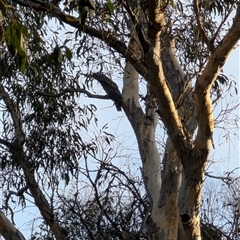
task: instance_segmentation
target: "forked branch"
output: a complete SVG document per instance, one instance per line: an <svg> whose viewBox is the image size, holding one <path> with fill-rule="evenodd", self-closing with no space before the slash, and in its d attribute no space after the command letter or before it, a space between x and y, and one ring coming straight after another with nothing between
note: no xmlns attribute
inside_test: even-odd
<svg viewBox="0 0 240 240"><path fill-rule="evenodd" d="M214 124L213 111L212 101L210 97L210 92L212 85L216 79L219 73L226 61L231 52L234 48L238 42L240 38L240 3L239 3L234 20L232 26L213 53L209 59L207 63L205 68L196 83L194 91L194 95L197 109L198 129L195 145L198 150L204 149L209 152L212 142L212 136L214 128Z"/></svg>

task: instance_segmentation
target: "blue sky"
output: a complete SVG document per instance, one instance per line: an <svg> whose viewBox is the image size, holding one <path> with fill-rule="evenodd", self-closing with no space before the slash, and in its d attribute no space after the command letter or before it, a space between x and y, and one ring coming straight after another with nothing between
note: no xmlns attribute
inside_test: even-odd
<svg viewBox="0 0 240 240"><path fill-rule="evenodd" d="M136 162L136 173L139 167L140 159L138 155L138 149L135 137L130 125L123 113L117 113L111 101L100 100L96 100L92 101L92 99L89 101L96 103L99 112L98 117L98 126L101 127L107 123L108 123L108 131L118 137L118 142L115 143L121 153L117 154L119 155L123 154L131 156L131 163ZM224 132L220 129L215 129L214 135L215 149L212 149L212 158L215 162L208 171L213 172L214 175L219 175L227 171L229 171L239 166L239 132L238 132L238 136L228 141L224 136ZM37 217L38 213L33 206L30 206L24 209L24 214L20 209L15 216L15 221L16 225L23 233L25 237L29 236L29 232L33 226L30 223L26 224L26 223ZM239 87L239 58L240 54L238 49L233 52L224 68L224 71L227 76L231 76L235 79L237 83L237 87ZM117 159L116 158L115 163L120 166L122 161L121 157ZM234 111L239 117L239 108ZM235 96L234 98L239 101L239 96ZM97 128L92 128L92 132L97 130ZM234 131L240 131L236 128ZM119 146L118 143L122 143ZM225 100L228 102L228 99Z"/></svg>
<svg viewBox="0 0 240 240"><path fill-rule="evenodd" d="M136 163L136 171L138 171L140 160L138 154L138 149L133 131L128 121L122 112L117 113L111 101L99 100L95 100L89 99L90 102L98 106L98 126L101 127L107 123L108 123L108 131L118 137L118 142L115 142L115 147L119 147L119 150L122 154L131 155L131 161L133 158ZM214 134L215 149L212 149L212 158L215 163L211 167L209 171L212 171L216 174L221 174L226 171L229 171L240 166L239 151L240 146L239 137L239 127L232 130L233 134L235 131L236 136L229 139L226 138L225 131L221 128L216 128ZM238 48L231 55L224 67L224 73L229 77L235 80L237 83L236 87L239 89L240 75L240 53ZM20 211L15 215L15 221L16 225L23 233L27 237L32 226L26 223L38 215L37 211L35 210L33 206L30 206L24 210L24 213ZM221 108L234 101L239 103L239 96L235 96L232 98L227 98L222 101L216 109L216 114L221 111ZM121 157L115 160L117 164L121 165ZM238 116L240 115L239 108L233 112ZM97 128L92 127L92 131L96 131ZM224 126L228 129L228 125Z"/></svg>

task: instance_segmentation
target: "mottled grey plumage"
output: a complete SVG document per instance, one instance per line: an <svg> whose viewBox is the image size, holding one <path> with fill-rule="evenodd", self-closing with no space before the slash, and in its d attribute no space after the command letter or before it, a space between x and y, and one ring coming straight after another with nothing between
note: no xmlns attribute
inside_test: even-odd
<svg viewBox="0 0 240 240"><path fill-rule="evenodd" d="M99 73L93 73L92 76L97 80L98 80L109 97L114 103L117 109L117 111L121 111L122 100L122 96L120 92L116 83L114 82L109 78L103 74Z"/></svg>

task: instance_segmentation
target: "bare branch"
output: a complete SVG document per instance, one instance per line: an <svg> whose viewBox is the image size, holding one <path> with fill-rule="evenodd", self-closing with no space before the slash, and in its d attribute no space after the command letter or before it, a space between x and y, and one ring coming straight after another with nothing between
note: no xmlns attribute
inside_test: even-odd
<svg viewBox="0 0 240 240"><path fill-rule="evenodd" d="M67 93L82 93L86 94L89 98L106 99L110 99L110 97L106 95L102 96L104 95L99 95L93 94L88 91L84 89L78 88L74 89L76 88L67 88L58 93L49 93L43 92L39 90L35 92L37 95L41 96L57 98L62 96L66 94Z"/></svg>
<svg viewBox="0 0 240 240"><path fill-rule="evenodd" d="M114 82L109 78L103 74L99 73L93 73L93 75L92 75L95 79L99 81L99 83L100 83L107 94L109 98L113 101L117 109L117 111L121 111L122 101L122 95L119 90L117 84Z"/></svg>
<svg viewBox="0 0 240 240"><path fill-rule="evenodd" d="M206 171L205 175L210 178L219 179L223 181L224 182L231 182L232 180L233 179L229 176L225 177L221 176L218 176L212 175L207 172Z"/></svg>
<svg viewBox="0 0 240 240"><path fill-rule="evenodd" d="M112 220L108 213L105 209L104 205L102 204L100 199L99 196L96 181L97 183L97 175L94 183L90 175L90 170L89 172L88 166L87 159L85 159L86 173L86 175L90 182L94 190L95 194L95 199L97 203L100 208L102 213L112 225L116 232L120 234L121 234L121 231L115 222L113 221ZM115 179L115 177L113 177L108 184L110 186ZM108 192L110 189L110 187L108 187Z"/></svg>
<svg viewBox="0 0 240 240"><path fill-rule="evenodd" d="M231 175L233 175L235 171L240 169L240 167L236 167L238 168L235 168L229 172L225 172L225 174L223 174L227 176L220 176L211 175L211 174L207 172L204 174L210 178L218 179L222 180L225 184L230 185L235 181L240 178L240 177L237 177L237 178L233 176Z"/></svg>

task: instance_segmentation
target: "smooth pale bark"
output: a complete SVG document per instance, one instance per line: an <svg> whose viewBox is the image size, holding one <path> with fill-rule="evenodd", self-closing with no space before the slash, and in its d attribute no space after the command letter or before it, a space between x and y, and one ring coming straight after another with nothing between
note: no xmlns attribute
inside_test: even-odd
<svg viewBox="0 0 240 240"><path fill-rule="evenodd" d="M180 190L182 174L182 167L178 157L170 139L168 138L165 149L165 153L163 161L162 187L160 193L158 206L152 209L151 218L153 229L150 228L150 239L154 239L158 238L163 239L177 239L178 235L179 218L178 207L179 192ZM169 44L170 45L166 44L168 39L165 39L163 51L163 66L164 72L172 81L167 83L171 86L171 93L176 102L176 100L180 95L180 86L184 83L182 83L184 75L180 70L180 68L175 70L175 65L177 62L174 63L175 58L174 52L175 48ZM161 106L159 112L161 113Z"/></svg>
<svg viewBox="0 0 240 240"><path fill-rule="evenodd" d="M146 159L145 154L141 154L143 165L143 177L149 176L152 178L147 177L148 181L145 181L146 187L150 201L152 201L152 196L154 196L153 202L158 202L158 204L153 204L148 222L148 233L149 239L154 239L160 237L163 239L176 239L178 236L179 217L178 208L178 200L181 183L182 171L182 166L170 139L167 140L165 156L163 162L164 167L162 179L163 183L160 192L158 185L152 183L157 178L152 174L149 175L149 169L155 169L155 166L150 163L160 163L159 154L157 151L151 151L157 154L148 154ZM180 115L182 120L186 122L191 130L192 133L194 128L193 126L191 117L193 112L193 100L190 101L189 94L190 85L184 82L185 78L184 74L176 59L174 42L171 42L165 35L165 40L163 54L164 59L163 64L164 71L171 81L169 83L174 91L173 98L176 100L181 99ZM143 129L141 125L143 117L138 100L138 75L133 67L130 63L127 63L124 74L123 102L127 105L131 100L132 104L127 109L126 114L134 126L131 115L135 120L133 121L139 121L138 126L135 131L140 148L140 153L147 147L140 143L143 143L145 138L146 132L154 139L154 134L155 129L154 124L149 124L148 128ZM188 106L187 111L183 109L186 105ZM133 46L129 47L134 50L138 51ZM154 141L150 141L154 144L154 148L156 149Z"/></svg>
<svg viewBox="0 0 240 240"><path fill-rule="evenodd" d="M150 1L149 17L153 26L149 32L149 38L151 41L151 45L149 50L145 56L145 62L147 63L148 73L146 79L149 83L151 87L151 91L155 94L158 103L160 116L168 130L168 134L171 136L171 140L177 138L180 143L187 144L185 134L176 108L171 90L164 74L163 63L161 57L161 48L167 48L167 52L170 47L165 45L161 46L161 31L165 23L163 13L157 11L154 1ZM173 147L171 147L171 142L166 150L165 157L165 164L161 194L159 197L159 204L152 209L152 210L149 228L149 239L161 239L176 240L178 236L179 217L178 210L178 200L181 183L181 165Z"/></svg>
<svg viewBox="0 0 240 240"><path fill-rule="evenodd" d="M155 133L156 128L158 121L158 116L156 112L156 107L150 98L146 103L146 108L144 113L142 109L139 102L139 92L138 79L139 73L135 69L130 62L127 61L124 72L123 81L123 88L122 92L123 102L123 108L131 124L136 136L138 144L140 154L142 162L142 173L145 186L148 196L150 201L151 207L156 206L158 202L161 185L161 174L160 155L158 151L156 142ZM140 46L138 37L134 33L130 40L128 49L134 54L136 58L140 58L142 53L141 49L138 47Z"/></svg>
<svg viewBox="0 0 240 240"><path fill-rule="evenodd" d="M134 130L138 143L143 168L142 172L146 190L152 206L157 205L158 202L161 184L161 176L160 155L157 148L155 137L155 130L158 119L157 115L154 108L148 108L145 115L140 105L138 98L138 74L131 64L127 62L124 74L123 83L123 108Z"/></svg>
<svg viewBox="0 0 240 240"><path fill-rule="evenodd" d="M1 210L0 213L0 233L5 240L25 240L24 236L22 234L12 223L4 214Z"/></svg>
<svg viewBox="0 0 240 240"><path fill-rule="evenodd" d="M149 225L150 229L149 231L150 239L177 239L179 222L178 205L179 191L181 184L181 179L182 169L175 150L172 146L171 141L166 144L165 155L163 161L164 167L162 177L162 185L158 205L153 208L151 214L151 224Z"/></svg>
<svg viewBox="0 0 240 240"><path fill-rule="evenodd" d="M199 215L201 200L201 190L204 178L205 167L212 144L212 136L214 128L214 122L212 102L210 95L211 86L216 79L227 58L238 42L240 37L240 6L239 4L232 26L221 42L216 48L210 57L201 75L197 80L194 91L194 95L197 111L198 129L194 147L188 159L186 158L182 159L185 175L182 188L184 191L180 205L180 211L182 223L181 227L182 231L182 239L200 239L200 231L198 226L200 225Z"/></svg>
<svg viewBox="0 0 240 240"><path fill-rule="evenodd" d="M192 140L193 133L196 128L197 124L195 110L195 106L194 101L192 95L192 87L181 68L175 55L175 47L174 40L171 40L166 32L162 38L162 43L165 47L163 49L161 53L163 67L165 76L167 81L168 81L175 104L177 107L178 114L182 122L185 129L186 136L189 142L193 141ZM166 165L166 171L168 171L169 179L162 179L163 183L162 192L163 196L170 191L167 189L173 189L180 194L179 199L179 205L180 207L183 200L187 204L185 205L192 206L188 204L188 200L194 197L200 202L200 191L199 184L195 185L191 187L191 194L186 195L186 191L188 192L185 179L188 178L188 174L186 174L186 171L182 171L182 164L176 151L169 137L166 146L166 158L168 155L173 157L170 162L168 158L164 159L163 163L164 167ZM198 212L193 215L194 222L192 231L197 238L200 238L200 224ZM181 225L180 232L178 232L178 238L184 239L188 239L185 233L189 226L188 224L186 226L182 224L186 216L180 212L180 220ZM175 171L170 171L167 167L172 162L170 169L174 168L179 170ZM191 169L198 167L196 164L191 165ZM163 201L160 197L159 207L161 206ZM201 177L201 171L196 175ZM177 214L179 218L179 211L177 208ZM171 155L169 153L169 148L171 151ZM169 225L169 229L171 229L171 225Z"/></svg>

